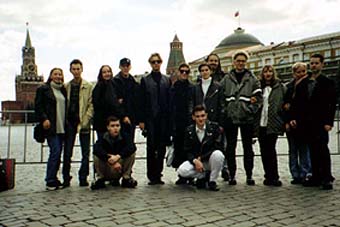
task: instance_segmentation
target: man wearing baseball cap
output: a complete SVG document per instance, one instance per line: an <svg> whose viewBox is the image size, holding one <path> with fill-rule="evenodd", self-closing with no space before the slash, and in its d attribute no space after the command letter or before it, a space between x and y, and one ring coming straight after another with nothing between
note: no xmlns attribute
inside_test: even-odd
<svg viewBox="0 0 340 227"><path fill-rule="evenodd" d="M132 127L125 127L125 130L132 130L132 138L134 141L134 133L136 125L139 123L137 115L138 111L139 89L139 84L135 80L133 76L129 73L131 69L131 60L128 58L122 58L119 63L120 72L115 76L113 80L116 88L117 96L120 101L125 116L122 122ZM123 129L124 131L124 126Z"/></svg>

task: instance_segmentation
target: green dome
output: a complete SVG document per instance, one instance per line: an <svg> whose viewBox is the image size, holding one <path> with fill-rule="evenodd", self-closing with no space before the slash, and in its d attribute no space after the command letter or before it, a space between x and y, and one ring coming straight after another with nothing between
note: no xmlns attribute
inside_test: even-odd
<svg viewBox="0 0 340 227"><path fill-rule="evenodd" d="M245 33L245 30L239 27L235 31L234 29L234 33L228 36L222 40L216 48L226 48L239 47L250 46L259 45L263 45L256 37L250 34Z"/></svg>

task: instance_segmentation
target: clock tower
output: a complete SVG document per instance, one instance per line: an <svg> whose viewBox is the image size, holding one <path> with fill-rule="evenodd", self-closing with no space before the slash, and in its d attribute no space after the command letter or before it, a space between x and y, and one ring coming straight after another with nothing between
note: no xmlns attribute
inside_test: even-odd
<svg viewBox="0 0 340 227"><path fill-rule="evenodd" d="M43 76L38 76L37 70L37 66L35 62L35 49L32 45L30 35L28 28L27 27L25 45L22 49L22 56L23 62L21 68L21 74L16 76L15 80L16 88L16 101L22 102L23 106L23 110L30 110L34 109L34 101L36 89L43 84L44 80Z"/></svg>

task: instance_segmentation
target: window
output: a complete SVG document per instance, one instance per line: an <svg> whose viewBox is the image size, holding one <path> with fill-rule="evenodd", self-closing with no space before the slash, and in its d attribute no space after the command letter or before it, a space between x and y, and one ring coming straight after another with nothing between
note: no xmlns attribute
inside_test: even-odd
<svg viewBox="0 0 340 227"><path fill-rule="evenodd" d="M298 54L293 54L293 62L297 62L300 61L300 55Z"/></svg>
<svg viewBox="0 0 340 227"><path fill-rule="evenodd" d="M258 67L262 67L263 66L262 61L259 61L258 63Z"/></svg>
<svg viewBox="0 0 340 227"><path fill-rule="evenodd" d="M267 65L271 65L272 63L271 59L270 58L266 58L268 59L265 59L265 64Z"/></svg>
<svg viewBox="0 0 340 227"><path fill-rule="evenodd" d="M329 50L324 52L324 57L327 58L331 57L331 51Z"/></svg>
<svg viewBox="0 0 340 227"><path fill-rule="evenodd" d="M307 53L303 55L303 59L305 60L309 60L310 59L310 55L311 54Z"/></svg>
<svg viewBox="0 0 340 227"><path fill-rule="evenodd" d="M340 56L340 49L336 49L335 51L335 55L338 56Z"/></svg>
<svg viewBox="0 0 340 227"><path fill-rule="evenodd" d="M255 63L250 63L250 69L254 69L255 67Z"/></svg>

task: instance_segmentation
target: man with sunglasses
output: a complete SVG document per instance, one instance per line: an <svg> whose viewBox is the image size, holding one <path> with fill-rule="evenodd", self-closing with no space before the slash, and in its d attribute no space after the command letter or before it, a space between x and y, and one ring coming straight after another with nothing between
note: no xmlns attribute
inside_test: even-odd
<svg viewBox="0 0 340 227"><path fill-rule="evenodd" d="M222 79L221 84L223 91L222 113L221 113L223 120L221 121L225 131L227 143L226 152L225 151L230 176L229 179L229 185L236 185L237 183L235 176L237 167L236 164L236 149L238 133L238 129L240 128L244 154L244 166L246 174L246 185L255 185L254 179L252 178L254 162L254 154L252 146L252 141L255 116L262 103L262 92L259 80L246 67L247 61L249 57L248 53L242 50L237 50L232 57L234 69L233 69Z"/></svg>
<svg viewBox="0 0 340 227"><path fill-rule="evenodd" d="M140 129L144 131L147 138L147 176L149 180L149 185L154 185L158 184L163 185L164 183L161 179L162 175L166 145L168 145L170 141L170 111L169 98L171 82L169 78L160 72L162 62L162 58L158 53L154 53L149 58L149 62L152 69L151 73L141 79L141 99L140 124L139 122Z"/></svg>
<svg viewBox="0 0 340 227"><path fill-rule="evenodd" d="M186 127L192 123L191 114L189 110L189 100L192 95L193 86L188 80L190 72L190 67L185 62L179 66L178 71L178 80L174 84L171 89L171 110L172 116L171 120L172 126L172 132L174 147L174 159L172 163L172 167L177 168L185 161L187 160L187 154L183 151L184 139L184 135ZM183 178L179 176L179 178L176 182L177 185L190 183L192 179Z"/></svg>

